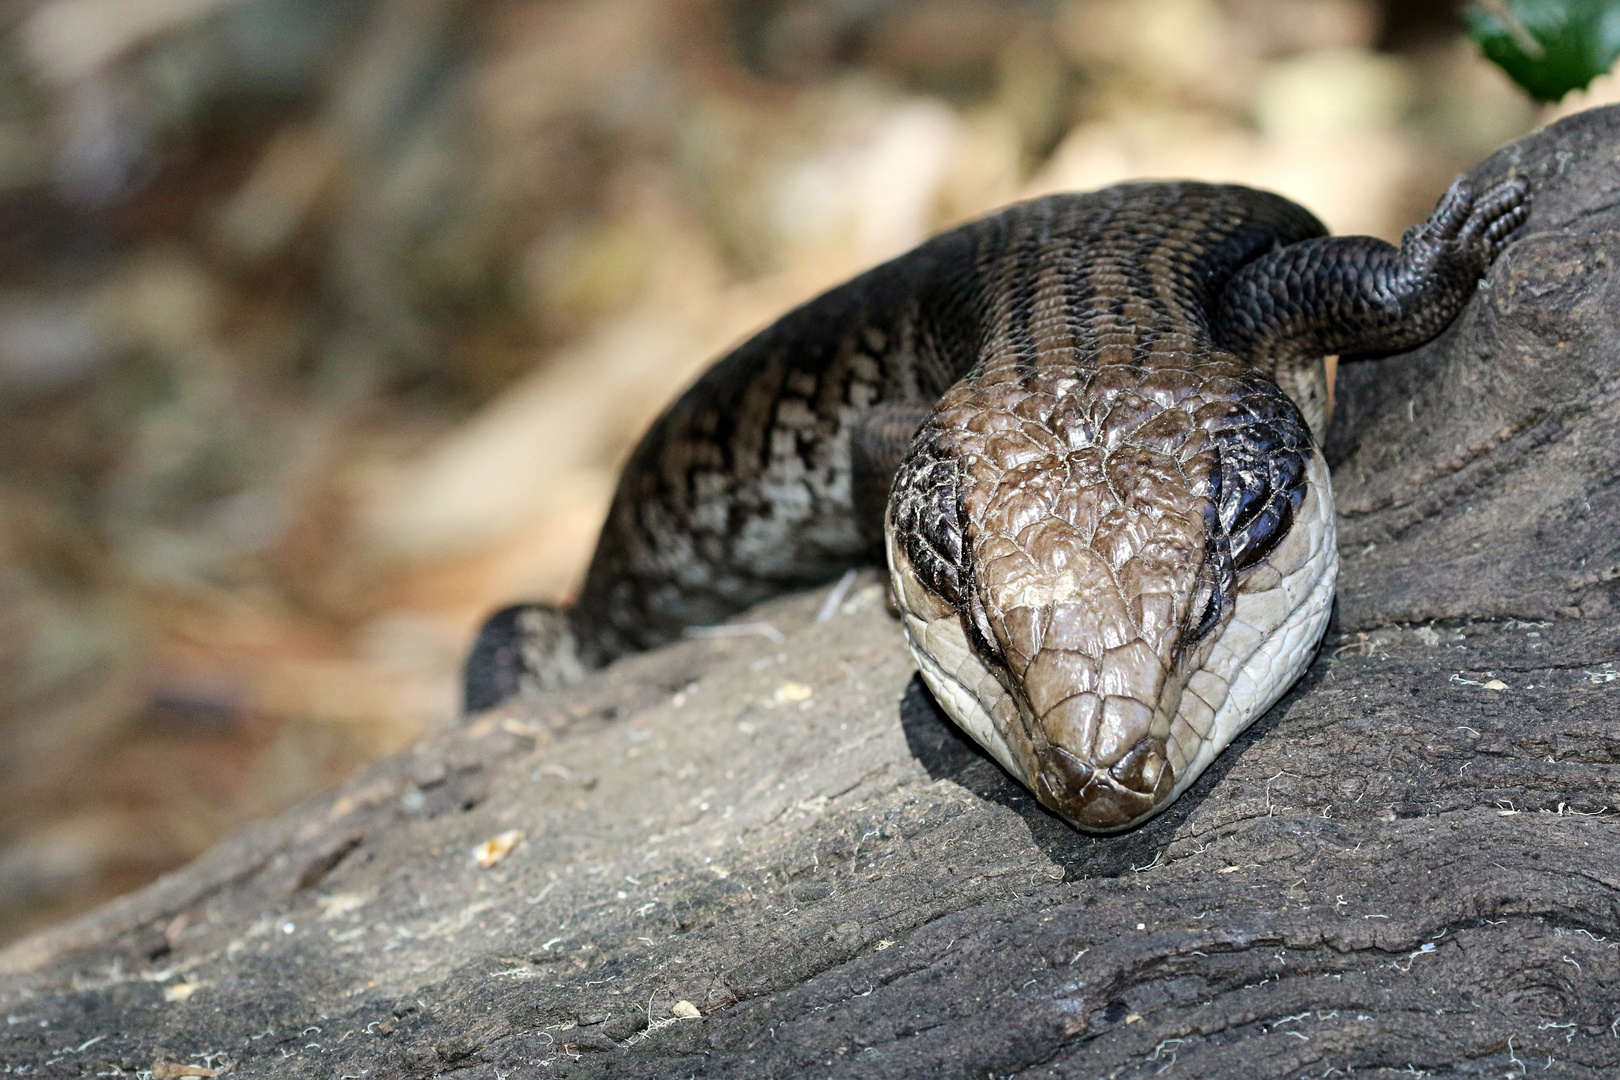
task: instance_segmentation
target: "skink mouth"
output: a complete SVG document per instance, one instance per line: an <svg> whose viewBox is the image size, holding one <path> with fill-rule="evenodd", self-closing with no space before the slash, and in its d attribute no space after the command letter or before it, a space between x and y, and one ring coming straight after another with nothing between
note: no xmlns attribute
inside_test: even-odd
<svg viewBox="0 0 1620 1080"><path fill-rule="evenodd" d="M1125 830L1153 813L1175 788L1175 778L1164 739L1149 736L1138 741L1126 755L1109 768L1090 763L1061 747L1049 746L1037 754L1041 766L1034 792L1042 804L1077 826L1091 832L1111 832Z"/></svg>
<svg viewBox="0 0 1620 1080"><path fill-rule="evenodd" d="M1179 778L1166 740L1183 694L1187 662L1196 665L1207 650L1190 641L1192 656L1183 655L1182 634L1170 626L1152 642L1139 637L1104 648L1099 658L1061 648L1042 650L1015 675L1001 658L981 655L1015 704L1031 751L1032 787L1042 804L1079 827L1092 832L1120 831L1147 818L1169 799Z"/></svg>

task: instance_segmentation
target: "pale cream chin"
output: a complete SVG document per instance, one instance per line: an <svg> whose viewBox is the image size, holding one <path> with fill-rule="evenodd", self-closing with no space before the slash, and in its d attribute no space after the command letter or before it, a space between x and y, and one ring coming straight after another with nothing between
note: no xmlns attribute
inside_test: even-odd
<svg viewBox="0 0 1620 1080"><path fill-rule="evenodd" d="M1232 615L1199 669L1190 676L1167 737L1169 759L1177 780L1169 796L1131 822L1103 830L1076 825L1087 832L1115 832L1141 824L1165 808L1189 787L1225 747L1278 700L1306 670L1330 616L1338 564L1332 490L1327 467L1319 450L1312 450L1306 493L1289 534L1267 558L1248 571L1240 587ZM956 612L921 586L891 528L886 530L890 573L908 642L926 685L952 720L1023 784L1034 790L1039 766L1013 696L972 651Z"/></svg>
<svg viewBox="0 0 1620 1080"><path fill-rule="evenodd" d="M972 650L956 611L919 584L903 548L886 521L886 550L895 598L911 651L926 685L950 718L1026 787L1033 788L1039 765L1019 719L1016 701Z"/></svg>

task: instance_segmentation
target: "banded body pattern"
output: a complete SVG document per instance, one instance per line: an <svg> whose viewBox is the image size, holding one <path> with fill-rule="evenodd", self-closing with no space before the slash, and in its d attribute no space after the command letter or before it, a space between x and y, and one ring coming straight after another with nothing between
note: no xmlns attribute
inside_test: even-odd
<svg viewBox="0 0 1620 1080"><path fill-rule="evenodd" d="M770 595L827 579L869 551L850 491L851 433L862 414L882 403L930 404L983 358L1002 354L1104 364L1140 349L1187 356L1209 341L1207 312L1236 268L1278 244L1325 233L1311 214L1279 197L1236 187L1144 184L1037 200L955 230L794 310L716 364L661 417L627 464L572 620L584 656L594 663L671 640L686 626L720 620ZM1106 326L1084 317L1094 306L1107 314Z"/></svg>
<svg viewBox="0 0 1620 1080"><path fill-rule="evenodd" d="M594 664L673 640L687 626L719 621L771 595L834 577L871 547L853 510L851 434L860 418L882 402L934 400L970 363L972 344L964 341L951 308L972 302L971 291L940 280L942 268L973 254L973 237L953 236L902 263L886 265L786 315L707 371L646 434L624 471L571 621L583 654Z"/></svg>

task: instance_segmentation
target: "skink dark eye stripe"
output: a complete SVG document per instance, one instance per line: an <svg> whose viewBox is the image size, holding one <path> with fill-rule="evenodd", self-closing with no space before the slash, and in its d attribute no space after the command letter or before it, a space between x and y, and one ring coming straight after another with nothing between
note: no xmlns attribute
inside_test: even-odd
<svg viewBox="0 0 1620 1080"><path fill-rule="evenodd" d="M1193 614L1196 619L1191 636L1193 642L1203 641L1219 624L1226 612L1231 609L1234 571L1230 544L1226 530L1221 526L1216 505L1213 500L1205 506L1204 519L1206 532L1205 579L1210 595L1201 612ZM1219 495L1219 471L1217 467L1215 498Z"/></svg>
<svg viewBox="0 0 1620 1080"><path fill-rule="evenodd" d="M944 453L937 429L925 428L896 476L891 503L896 512L895 529L905 539L906 551L922 585L954 606L962 606L967 590L967 547L960 503L956 462Z"/></svg>
<svg viewBox="0 0 1620 1080"><path fill-rule="evenodd" d="M1305 490L1307 465L1313 447L1309 430L1297 408L1274 385L1255 382L1243 389L1228 416L1211 427L1218 457L1211 490L1220 530L1229 540L1232 566L1238 570L1254 565L1273 550L1291 528Z"/></svg>
<svg viewBox="0 0 1620 1080"><path fill-rule="evenodd" d="M1261 510L1247 526L1232 537L1232 555L1235 568L1242 570L1257 562L1273 549L1293 524L1293 508L1287 497L1274 494L1267 501Z"/></svg>

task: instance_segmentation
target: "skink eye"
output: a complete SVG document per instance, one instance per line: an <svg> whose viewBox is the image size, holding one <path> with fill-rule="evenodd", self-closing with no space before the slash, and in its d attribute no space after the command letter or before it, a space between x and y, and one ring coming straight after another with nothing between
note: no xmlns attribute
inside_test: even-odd
<svg viewBox="0 0 1620 1080"><path fill-rule="evenodd" d="M1203 610L1191 635L1193 641L1202 641L1218 624L1224 611L1224 595L1221 589L1211 586L1206 586L1195 597L1195 605L1201 596L1203 603Z"/></svg>
<svg viewBox="0 0 1620 1080"><path fill-rule="evenodd" d="M1220 623L1231 603L1234 575L1231 548L1219 508L1221 497L1221 471L1217 468L1213 480L1212 501L1204 507L1204 520L1206 535L1205 563L1189 606L1191 631L1190 641L1203 641Z"/></svg>
<svg viewBox="0 0 1620 1080"><path fill-rule="evenodd" d="M1312 449L1309 431L1298 412L1275 386L1253 390L1227 426L1212 431L1218 449L1213 491L1221 530L1228 539L1233 570L1241 570L1258 562L1271 552L1290 530L1306 487L1306 468Z"/></svg>
<svg viewBox="0 0 1620 1080"><path fill-rule="evenodd" d="M1244 525L1230 535L1234 569L1240 570L1254 564L1275 548L1292 526L1295 508L1302 497L1302 492L1268 492L1269 497L1259 511Z"/></svg>

